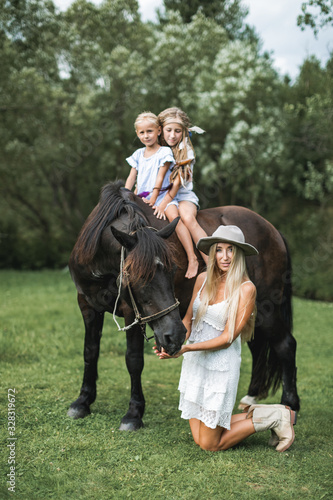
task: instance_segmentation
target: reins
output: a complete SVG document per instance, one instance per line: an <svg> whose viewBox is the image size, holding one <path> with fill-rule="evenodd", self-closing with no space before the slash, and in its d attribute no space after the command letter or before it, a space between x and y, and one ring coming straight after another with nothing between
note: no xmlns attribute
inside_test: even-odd
<svg viewBox="0 0 333 500"><path fill-rule="evenodd" d="M174 304L154 314L144 317L142 317L140 313L136 304L130 284L129 276L126 272L127 281L127 285L135 317L134 321L129 325L121 327L117 321L115 313L117 306L119 298L120 298L123 279L125 275L123 268L125 259L125 249L122 245L121 252L120 267L120 271L119 275L117 279L118 285L118 294L116 299L114 308L113 313L113 319L117 326L119 331L127 331L135 325L140 324L142 333L144 337L147 342L155 336L147 337L144 330L145 324L151 321L162 317L178 307L180 303L177 298Z"/></svg>

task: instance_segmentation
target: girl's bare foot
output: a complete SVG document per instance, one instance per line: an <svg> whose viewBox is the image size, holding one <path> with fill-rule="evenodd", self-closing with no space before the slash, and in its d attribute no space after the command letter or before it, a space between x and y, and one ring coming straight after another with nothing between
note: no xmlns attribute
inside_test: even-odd
<svg viewBox="0 0 333 500"><path fill-rule="evenodd" d="M189 279L193 278L197 275L198 269L198 261L196 257L190 260L189 261L187 271L185 275L186 278Z"/></svg>

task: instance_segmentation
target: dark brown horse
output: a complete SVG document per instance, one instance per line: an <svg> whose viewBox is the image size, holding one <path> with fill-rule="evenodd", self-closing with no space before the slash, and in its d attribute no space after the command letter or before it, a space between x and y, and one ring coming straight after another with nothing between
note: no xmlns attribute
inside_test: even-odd
<svg viewBox="0 0 333 500"><path fill-rule="evenodd" d="M152 327L157 345L163 346L171 355L179 350L184 340L185 332L181 320L187 310L195 280L184 279L187 264L185 251L173 231L177 221L169 224L156 218L151 208L131 192L123 188L123 182L109 183L102 189L100 201L84 224L70 258L70 271L78 291L78 300L85 324L84 375L79 398L71 404L69 415L79 419L90 413L90 407L96 397L97 364L105 311L125 318L127 342L126 362L131 379L131 397L128 411L122 420L120 429L135 430L141 427L145 404L141 383L143 364L144 323L148 323ZM258 398L266 397L270 389L276 390L282 381L283 387L281 402L298 411L299 403L296 386L296 369L295 364L296 342L291 332L292 322L291 297L291 269L289 253L283 237L272 225L256 213L242 207L230 206L200 211L197 220L209 235L220 225L234 224L241 228L247 241L258 248L260 256L246 258L250 277L257 287L257 318L254 338L249 344L253 359L252 376L247 395ZM205 265L198 254L202 271ZM178 308L175 296L180 300ZM169 238L168 244L162 238Z"/></svg>

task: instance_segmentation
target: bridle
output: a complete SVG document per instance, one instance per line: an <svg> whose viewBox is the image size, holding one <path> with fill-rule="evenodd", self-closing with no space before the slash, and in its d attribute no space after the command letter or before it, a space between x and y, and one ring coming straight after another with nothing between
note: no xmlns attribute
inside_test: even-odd
<svg viewBox="0 0 333 500"><path fill-rule="evenodd" d="M145 333L145 324L149 322L157 319L167 314L178 307L180 303L177 298L174 304L154 314L148 316L142 317L140 313L136 304L130 284L129 274L124 272L125 249L122 245L121 251L120 272L117 279L118 289L118 294L116 299L114 308L113 313L113 319L117 326L119 331L127 331L136 324L140 324L142 333L144 337L147 342L155 336L152 336L148 338ZM127 279L127 286L131 301L132 306L135 316L134 322L129 325L122 327L119 324L116 319L115 314L119 298L120 298L123 279L125 276Z"/></svg>

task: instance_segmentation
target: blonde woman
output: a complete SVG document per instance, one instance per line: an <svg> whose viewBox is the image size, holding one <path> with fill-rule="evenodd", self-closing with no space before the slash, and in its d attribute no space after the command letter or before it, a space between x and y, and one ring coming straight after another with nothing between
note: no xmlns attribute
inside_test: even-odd
<svg viewBox="0 0 333 500"><path fill-rule="evenodd" d="M284 451L289 448L294 439L293 426L296 420L296 413L283 405L251 405L246 413L232 415L236 397L239 378L241 358L241 338L246 341L250 339L254 328L256 293L255 285L250 281L246 269L245 256L258 255L256 248L246 242L241 229L236 226L220 226L211 236L200 239L197 245L199 250L209 255L207 272L199 275L196 281L191 302L183 322L187 329L187 342L175 357L184 355L179 385L180 397L179 408L182 412L182 418L188 419L194 440L202 449L214 451L227 450L255 432L270 429L275 432L277 441L276 451ZM171 357L163 351L159 352L155 346L155 353L163 360Z"/></svg>

